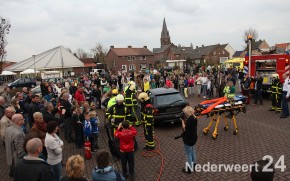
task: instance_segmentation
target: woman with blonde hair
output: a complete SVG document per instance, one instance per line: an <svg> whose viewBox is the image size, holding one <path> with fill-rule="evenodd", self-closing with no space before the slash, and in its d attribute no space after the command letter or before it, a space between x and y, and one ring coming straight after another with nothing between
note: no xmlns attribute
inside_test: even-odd
<svg viewBox="0 0 290 181"><path fill-rule="evenodd" d="M85 169L84 161L83 157L79 155L74 155L70 157L69 157L66 163L66 172L67 176L64 177L60 180L63 181L87 181L87 179L83 177L84 173L84 167Z"/></svg>
<svg viewBox="0 0 290 181"><path fill-rule="evenodd" d="M196 144L197 138L197 120L194 114L194 110L191 106L186 106L183 110L183 114L184 112L185 116L182 120L182 126L183 132L182 137L184 144L187 161L187 164L191 166L194 166L196 163L196 151L194 145ZM182 171L186 173L191 173L194 169L193 167L191 171L186 165L186 168L183 168Z"/></svg>

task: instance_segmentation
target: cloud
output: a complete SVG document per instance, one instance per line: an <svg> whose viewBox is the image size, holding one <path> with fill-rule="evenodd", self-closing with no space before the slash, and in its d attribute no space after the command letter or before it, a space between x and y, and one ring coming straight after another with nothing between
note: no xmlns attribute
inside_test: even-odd
<svg viewBox="0 0 290 181"><path fill-rule="evenodd" d="M0 0L0 8L1 16L8 17L12 24L11 32L7 37L8 44L7 49L8 53L7 60L19 61L46 50L61 45L71 48L73 51L80 47L88 52L94 46L96 42L100 42L107 46L114 45L117 47L125 47L131 44L133 47L146 45L151 49L160 46L160 35L164 16L170 33L172 42L176 44L180 44L188 46L192 43L196 46L220 43L230 43L232 47L239 50L243 47L244 43L242 38L244 30L252 27L257 30L261 39L266 39L270 45L280 42L289 42L290 13L288 9L290 5L290 1L284 0L270 1L272 0L238 0L234 1L230 0L168 0L164 1L152 0L109 0L103 1L81 0L44 0L40 1L34 0Z"/></svg>

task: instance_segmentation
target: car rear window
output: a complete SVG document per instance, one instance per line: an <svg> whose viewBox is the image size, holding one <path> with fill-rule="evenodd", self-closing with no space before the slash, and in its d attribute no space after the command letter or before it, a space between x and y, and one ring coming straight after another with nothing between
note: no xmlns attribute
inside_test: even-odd
<svg viewBox="0 0 290 181"><path fill-rule="evenodd" d="M160 106L166 105L170 105L170 104L181 101L184 101L183 97L178 93L173 93L173 94L157 95L156 98L156 104Z"/></svg>

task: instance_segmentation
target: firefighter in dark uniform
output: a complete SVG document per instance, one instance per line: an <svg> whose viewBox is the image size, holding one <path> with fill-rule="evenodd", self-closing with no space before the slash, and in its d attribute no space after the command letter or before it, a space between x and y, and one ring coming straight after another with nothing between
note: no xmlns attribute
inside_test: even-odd
<svg viewBox="0 0 290 181"><path fill-rule="evenodd" d="M137 102L136 91L135 87L136 88L134 81L133 83L131 83L125 92L124 96L125 98L125 104L128 110L128 112L131 116L129 120L131 125L136 125L136 126L140 125L140 122L138 116L136 112L138 103Z"/></svg>
<svg viewBox="0 0 290 181"><path fill-rule="evenodd" d="M141 119L143 124L145 137L146 141L146 147L144 147L145 150L150 151L155 149L154 136L154 125L153 110L154 112L153 106L151 102L147 93L143 92L139 94L138 99L139 100L141 101Z"/></svg>
<svg viewBox="0 0 290 181"><path fill-rule="evenodd" d="M118 127L120 123L127 119L127 116L129 116L126 106L122 103L124 103L124 96L120 94L119 93L116 97L116 104L112 105L106 112L106 118L108 118L110 125L111 123L112 132L111 130L112 138L114 138L114 136L115 132Z"/></svg>
<svg viewBox="0 0 290 181"><path fill-rule="evenodd" d="M282 84L280 82L278 74L275 74L273 77L272 83L271 86L271 95L272 105L270 110L268 111L276 111L277 115L279 113L281 113L281 107L282 91Z"/></svg>

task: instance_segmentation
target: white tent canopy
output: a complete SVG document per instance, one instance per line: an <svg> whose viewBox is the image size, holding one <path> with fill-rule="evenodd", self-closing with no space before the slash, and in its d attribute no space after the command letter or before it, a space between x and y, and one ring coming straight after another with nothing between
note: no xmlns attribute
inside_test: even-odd
<svg viewBox="0 0 290 181"><path fill-rule="evenodd" d="M13 75L17 74L11 71L4 71L6 70L2 71L1 75L4 76Z"/></svg>
<svg viewBox="0 0 290 181"><path fill-rule="evenodd" d="M59 46L57 47L49 50L39 54L31 57L6 68L5 70L14 71L19 72L28 69L44 70L53 69L69 68L78 67L84 67L84 63L81 61L65 48L63 46Z"/></svg>
<svg viewBox="0 0 290 181"><path fill-rule="evenodd" d="M36 70L36 71L33 69L27 69L19 73L22 74L31 74L38 73L40 72Z"/></svg>

